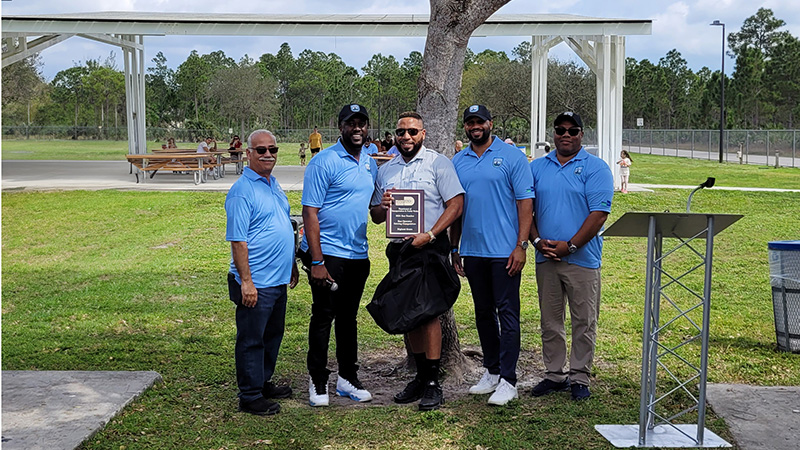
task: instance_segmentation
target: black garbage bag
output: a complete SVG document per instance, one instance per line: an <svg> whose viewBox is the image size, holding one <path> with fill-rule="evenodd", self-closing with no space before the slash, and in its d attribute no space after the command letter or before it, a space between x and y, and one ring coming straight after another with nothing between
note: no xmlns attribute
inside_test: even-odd
<svg viewBox="0 0 800 450"><path fill-rule="evenodd" d="M387 248L387 255L392 262L393 257L391 253L399 251L395 264L391 265L389 272L379 284L370 303L366 307L378 326L389 334L403 334L413 330L422 324L448 311L454 304L460 291L460 282L458 276L448 260L448 245L446 239L442 239L440 245L437 239L436 245L428 245L420 249L413 248L410 238L401 244L390 244Z"/></svg>

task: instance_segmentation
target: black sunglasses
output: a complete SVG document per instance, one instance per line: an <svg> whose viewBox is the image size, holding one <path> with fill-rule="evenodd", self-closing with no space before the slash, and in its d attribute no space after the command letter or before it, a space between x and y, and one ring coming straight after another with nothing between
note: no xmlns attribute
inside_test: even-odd
<svg viewBox="0 0 800 450"><path fill-rule="evenodd" d="M251 148L251 150L255 150L258 154L262 155L266 153L268 150L271 154L275 154L278 153L279 147L268 147L260 146L255 148Z"/></svg>
<svg viewBox="0 0 800 450"><path fill-rule="evenodd" d="M555 127L555 131L556 135L563 135L568 132L570 136L576 136L581 132L581 128L579 127L572 127L568 129L563 127Z"/></svg>
<svg viewBox="0 0 800 450"><path fill-rule="evenodd" d="M395 130L395 134L399 137L400 137L404 136L406 132L412 137L417 136L421 130L419 129L411 128L405 129L399 128Z"/></svg>

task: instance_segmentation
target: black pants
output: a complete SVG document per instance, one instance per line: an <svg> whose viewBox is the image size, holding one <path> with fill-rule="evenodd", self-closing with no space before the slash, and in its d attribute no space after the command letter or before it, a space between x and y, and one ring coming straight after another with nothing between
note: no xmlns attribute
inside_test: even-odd
<svg viewBox="0 0 800 450"><path fill-rule="evenodd" d="M521 274L510 277L506 268L507 258L463 257L463 265L472 293L475 310L476 326L484 355L483 366L493 374L498 374L512 384L516 384L516 368L520 351L520 298L519 294Z"/></svg>
<svg viewBox="0 0 800 450"><path fill-rule="evenodd" d="M355 378L359 367L357 364L358 356L357 323L356 318L365 284L369 274L370 264L368 259L354 260L324 255L326 269L338 285L338 291L332 291L326 286L319 286L310 282L313 302L309 328L309 346L307 360L308 371L313 379L326 379L331 371L327 368L329 343L332 324L335 328L336 353L339 375L347 379ZM306 253L301 253L301 258L305 265L310 267L310 256Z"/></svg>

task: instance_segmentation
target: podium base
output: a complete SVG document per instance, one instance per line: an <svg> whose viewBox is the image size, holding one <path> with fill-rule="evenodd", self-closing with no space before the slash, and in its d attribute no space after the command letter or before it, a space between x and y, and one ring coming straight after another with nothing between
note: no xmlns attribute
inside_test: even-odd
<svg viewBox="0 0 800 450"><path fill-rule="evenodd" d="M647 432L644 445L639 445L639 425L596 425L595 429L615 447L619 448L638 447L653 447L670 448L679 447L712 448L731 447L733 446L708 429L704 429L704 439L702 445L697 443L694 439L688 437L680 432L685 433L690 436L697 436L697 424L683 424L674 426L663 425L657 426Z"/></svg>

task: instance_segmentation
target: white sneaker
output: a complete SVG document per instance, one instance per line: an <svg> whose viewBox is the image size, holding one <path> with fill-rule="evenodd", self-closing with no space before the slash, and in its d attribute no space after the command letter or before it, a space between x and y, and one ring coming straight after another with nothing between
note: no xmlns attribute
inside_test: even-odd
<svg viewBox="0 0 800 450"><path fill-rule="evenodd" d="M321 387L324 389L322 392L318 393L315 385L312 378L309 376L309 404L313 407L329 406L329 397L327 391L327 383L326 381L325 386Z"/></svg>
<svg viewBox="0 0 800 450"><path fill-rule="evenodd" d="M516 387L512 385L504 379L501 380L495 391L487 401L491 405L503 406L512 400L518 398L518 392Z"/></svg>
<svg viewBox="0 0 800 450"><path fill-rule="evenodd" d="M358 402L368 402L372 400L372 396L370 392L365 389L358 379L350 381L338 376L336 391L339 396L348 397Z"/></svg>
<svg viewBox="0 0 800 450"><path fill-rule="evenodd" d="M469 391L470 394L486 394L494 392L500 382L500 374L494 375L489 373L488 369L486 369L482 377L478 383L470 388Z"/></svg>

